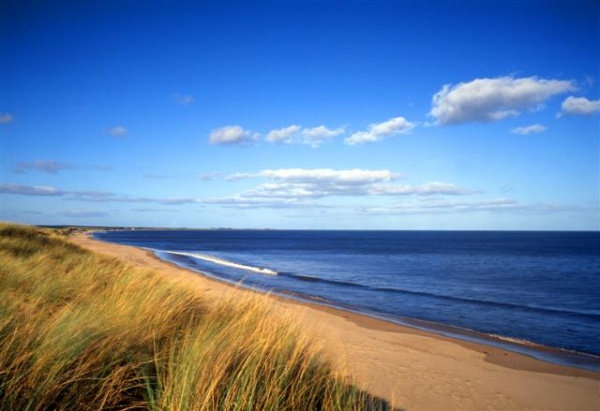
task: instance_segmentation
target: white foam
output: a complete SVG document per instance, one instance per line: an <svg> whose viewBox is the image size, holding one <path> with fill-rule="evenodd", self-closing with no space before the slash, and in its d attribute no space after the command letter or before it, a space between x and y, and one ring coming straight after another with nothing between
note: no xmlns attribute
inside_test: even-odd
<svg viewBox="0 0 600 411"><path fill-rule="evenodd" d="M169 253L177 255L181 255L195 258L221 265L227 266L266 275L278 275L278 272L267 268L256 267L237 263L206 254L196 253L183 252L169 251Z"/></svg>

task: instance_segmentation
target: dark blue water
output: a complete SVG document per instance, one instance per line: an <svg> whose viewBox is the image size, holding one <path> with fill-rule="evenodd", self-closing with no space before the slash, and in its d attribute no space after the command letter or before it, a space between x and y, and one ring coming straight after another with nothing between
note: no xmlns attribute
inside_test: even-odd
<svg viewBox="0 0 600 411"><path fill-rule="evenodd" d="M399 231L333 231L167 230L163 231L112 231L95 234L97 238L107 241L149 248L161 258L224 280L263 290L287 294L404 323L409 319L419 320L415 324L437 323L499 337L503 340L522 340L523 346L531 346L528 342L589 355L571 355L570 363L600 370L600 326L600 232L469 232Z"/></svg>

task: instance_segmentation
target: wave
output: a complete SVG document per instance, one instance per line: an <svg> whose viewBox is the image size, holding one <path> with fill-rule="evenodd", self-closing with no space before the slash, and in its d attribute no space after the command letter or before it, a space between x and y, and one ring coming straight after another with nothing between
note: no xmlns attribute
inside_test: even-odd
<svg viewBox="0 0 600 411"><path fill-rule="evenodd" d="M367 290L419 296L457 302L476 304L487 306L525 311L567 316L572 316L599 319L600 315L594 312L550 308L530 305L525 305L503 302L485 300L463 297L453 296L423 291L419 291L387 287L372 286L350 282L335 280L325 279L312 276L302 275L284 272L278 274L283 277L287 277L308 282L313 282L345 287L365 289Z"/></svg>
<svg viewBox="0 0 600 411"><path fill-rule="evenodd" d="M539 313L591 319L595 320L600 319L600 315L594 312L544 307L533 305L525 305L506 302L495 301L442 294L426 291L409 290L400 288L361 284L354 282L321 278L314 276L304 275L287 272L278 272L272 269L247 265L231 261L211 255L194 252L164 251L165 253L194 258L221 265L265 275L285 277L301 281L332 285L338 287L352 288L380 292L394 293L406 295L410 295L449 301L497 308Z"/></svg>
<svg viewBox="0 0 600 411"><path fill-rule="evenodd" d="M271 275L275 276L279 274L279 273L273 270L267 268L257 267L252 266L238 263L217 257L211 255L199 253L195 253L174 251L165 251L166 253L175 255L179 255L198 259L210 262L221 265L266 275Z"/></svg>

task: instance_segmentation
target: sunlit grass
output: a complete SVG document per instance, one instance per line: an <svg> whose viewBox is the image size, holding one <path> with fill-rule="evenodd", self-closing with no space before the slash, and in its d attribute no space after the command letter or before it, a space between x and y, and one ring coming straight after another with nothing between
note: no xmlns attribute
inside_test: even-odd
<svg viewBox="0 0 600 411"><path fill-rule="evenodd" d="M335 410L382 409L385 405L335 376L311 343L291 324L269 315L267 301L257 296L209 304L199 292L180 279L173 279L148 270L128 266L116 260L86 251L66 241L56 232L0 223L0 396L2 410L87 410L110 409L147 410Z"/></svg>

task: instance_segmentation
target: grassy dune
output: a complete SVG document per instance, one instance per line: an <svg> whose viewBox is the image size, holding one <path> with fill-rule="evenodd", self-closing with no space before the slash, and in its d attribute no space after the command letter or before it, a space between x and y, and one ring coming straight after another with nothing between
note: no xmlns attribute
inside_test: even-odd
<svg viewBox="0 0 600 411"><path fill-rule="evenodd" d="M269 316L267 303L262 296L245 300L208 304L197 291L180 280L171 279L151 271L128 266L116 260L88 252L62 239L58 232L0 223L0 408L4 410L87 410L110 409L147 410L332 410L385 409L386 405L336 377L313 348L292 325Z"/></svg>

